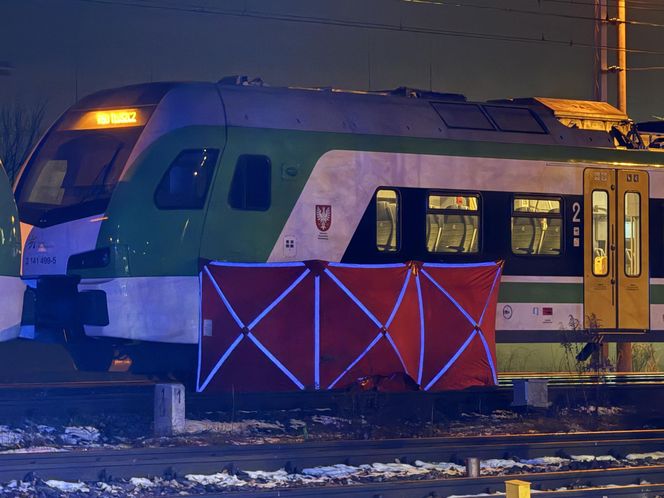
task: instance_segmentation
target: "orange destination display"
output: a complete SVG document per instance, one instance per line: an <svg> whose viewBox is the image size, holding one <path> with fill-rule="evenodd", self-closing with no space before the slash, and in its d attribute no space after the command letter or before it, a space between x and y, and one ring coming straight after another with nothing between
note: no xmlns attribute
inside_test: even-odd
<svg viewBox="0 0 664 498"><path fill-rule="evenodd" d="M148 119L151 109L133 108L125 109L104 109L70 113L65 119L60 128L68 130L93 130L144 126Z"/></svg>
<svg viewBox="0 0 664 498"><path fill-rule="evenodd" d="M438 264L414 262L380 265L358 265L307 261L303 262L254 264L210 262L201 271L201 321L197 390L255 392L344 389L360 383L369 376L390 377L396 374L406 376L422 391L458 390L473 386L497 385L495 354L495 313L502 262L467 264Z"/></svg>

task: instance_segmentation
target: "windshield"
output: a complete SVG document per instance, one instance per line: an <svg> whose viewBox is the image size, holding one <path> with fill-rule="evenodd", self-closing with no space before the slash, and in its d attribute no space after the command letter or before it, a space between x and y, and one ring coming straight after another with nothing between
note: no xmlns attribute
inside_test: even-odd
<svg viewBox="0 0 664 498"><path fill-rule="evenodd" d="M56 125L41 142L24 170L16 189L16 196L21 221L41 227L103 213L133 148L156 106L173 85L169 83L148 83L101 91L85 97L66 112Z"/></svg>
<svg viewBox="0 0 664 498"><path fill-rule="evenodd" d="M21 219L33 225L46 226L103 212L117 183L127 159L143 128L138 126L122 128L83 130L62 129L60 125L56 130L52 131L32 157L21 179L16 193Z"/></svg>

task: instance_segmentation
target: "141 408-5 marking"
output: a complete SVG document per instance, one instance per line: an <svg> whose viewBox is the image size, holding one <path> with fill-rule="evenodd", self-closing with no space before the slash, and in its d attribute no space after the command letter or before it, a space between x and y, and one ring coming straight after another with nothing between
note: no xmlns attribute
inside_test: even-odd
<svg viewBox="0 0 664 498"><path fill-rule="evenodd" d="M32 265L36 264L49 265L53 265L57 263L56 256L24 256L24 265Z"/></svg>

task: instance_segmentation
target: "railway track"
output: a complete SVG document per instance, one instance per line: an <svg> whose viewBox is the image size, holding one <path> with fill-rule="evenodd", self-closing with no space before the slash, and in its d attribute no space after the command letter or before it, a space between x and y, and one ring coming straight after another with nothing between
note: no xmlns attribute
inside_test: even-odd
<svg viewBox="0 0 664 498"><path fill-rule="evenodd" d="M23 478L29 471L44 479L97 481L101 479L143 476L183 475L191 473L210 474L226 469L271 471L286 468L292 470L343 463L353 465L400 461L406 463L417 460L459 462L470 456L483 459L516 457L525 458L571 454L624 456L629 453L664 450L664 430L620 431L565 434L537 434L494 436L375 440L354 440L261 445L151 448L113 450L92 450L48 453L0 454L0 482Z"/></svg>
<svg viewBox="0 0 664 498"><path fill-rule="evenodd" d="M658 498L664 495L664 466L650 466L626 469L614 469L510 475L508 479L518 479L531 482L532 489L552 491L539 492L533 495L540 498ZM281 488L277 489L207 493L199 496L206 498L246 498L257 497L266 498L289 497L298 498L313 497L386 498L429 498L464 495L489 494L504 492L506 476L494 477L437 479L414 481L402 481L352 485L353 486L330 486L311 488ZM183 495L171 495L166 498L180 497ZM579 489L568 489L573 486L584 487Z"/></svg>
<svg viewBox="0 0 664 498"><path fill-rule="evenodd" d="M509 409L512 401L512 381L518 377L502 378L500 385L492 388L472 388L461 391L433 393L412 392L398 393L337 391L333 392L259 393L187 393L187 407L190 413L236 410L274 410L330 408L355 412L376 407L408 410L412 413L430 413L434 410L451 415L466 411L486 412L497 409ZM153 383L142 381L120 382L87 382L47 384L32 383L0 385L0 412L6 417L18 417L43 414L68 415L75 413L150 413L153 405ZM586 375L554 378L550 381L549 398L554 406L572 406L577 404L640 405L646 400L649 409L659 408L652 405L662 397L653 395L664 388L664 376L653 375L620 377L598 380Z"/></svg>

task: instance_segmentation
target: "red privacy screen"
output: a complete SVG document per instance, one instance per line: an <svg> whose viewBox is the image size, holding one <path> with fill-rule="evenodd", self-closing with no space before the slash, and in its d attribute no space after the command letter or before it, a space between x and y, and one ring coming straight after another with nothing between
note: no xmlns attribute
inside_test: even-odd
<svg viewBox="0 0 664 498"><path fill-rule="evenodd" d="M358 265L308 261L304 262L254 264L211 262L204 266L201 275L201 323L197 391L224 391L257 392L342 389L358 384L368 377L406 376L413 382L389 384L394 391L410 385L425 391L457 390L473 386L491 386L497 383L495 363L495 312L502 262L467 264L435 264L415 262L381 265Z"/></svg>

